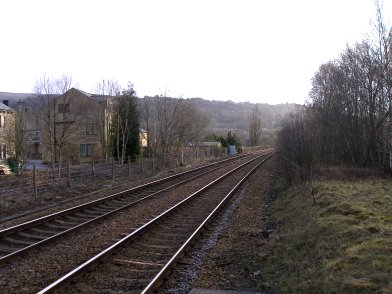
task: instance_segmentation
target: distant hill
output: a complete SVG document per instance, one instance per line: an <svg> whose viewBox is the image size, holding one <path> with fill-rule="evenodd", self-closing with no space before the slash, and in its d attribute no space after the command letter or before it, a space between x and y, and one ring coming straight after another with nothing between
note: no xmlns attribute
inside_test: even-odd
<svg viewBox="0 0 392 294"><path fill-rule="evenodd" d="M0 102L3 102L4 100L8 100L10 106L12 107L20 100L24 100L30 97L32 97L35 95L32 93L16 93L4 92L0 92Z"/></svg>
<svg viewBox="0 0 392 294"><path fill-rule="evenodd" d="M255 103L243 102L236 103L232 101L212 101L199 98L187 98L195 107L208 115L210 119L210 125L206 133L225 136L230 131L240 138L242 144L246 146L249 139L250 118L255 107ZM258 107L261 114L262 126L263 127L260 143L266 145L274 144L278 128L279 128L282 121L287 114L294 111L302 106L298 104L284 104L272 105L257 103ZM159 96L151 97L146 96L146 97L140 99L153 99Z"/></svg>
<svg viewBox="0 0 392 294"><path fill-rule="evenodd" d="M211 128L216 129L235 129L248 130L249 128L250 117L255 106L255 103L243 102L236 103L231 101L211 101L200 98L191 98L192 103L200 109L208 113L211 118ZM261 114L262 126L267 129L275 129L279 126L282 119L284 117L290 112L301 106L297 104L280 104L276 105L262 104L257 104Z"/></svg>
<svg viewBox="0 0 392 294"><path fill-rule="evenodd" d="M232 101L212 101L199 98L188 98L197 108L209 114L211 119L210 128L212 133L223 134L231 130L242 138L243 142L247 139L249 128L250 118L255 105L254 103L244 102L236 103ZM257 103L258 107L261 113L262 127L263 127L265 136L270 137L279 126L282 119L289 113L302 106L298 104L284 104L272 105L261 103ZM26 99L35 96L31 93L16 93L0 92L0 102L8 99L10 107L13 107L17 101Z"/></svg>
<svg viewBox="0 0 392 294"><path fill-rule="evenodd" d="M250 118L255 105L254 103L244 102L236 103L232 101L211 101L200 98L190 98L192 103L201 110L209 114L211 119L210 128L212 132L218 135L226 135L229 130L236 134L240 139L243 145L247 146L249 138L249 132ZM275 144L277 132L282 120L286 115L303 106L296 104L283 104L273 105L257 103L259 109L261 114L262 127L263 129L260 140L260 144L265 145L271 145Z"/></svg>

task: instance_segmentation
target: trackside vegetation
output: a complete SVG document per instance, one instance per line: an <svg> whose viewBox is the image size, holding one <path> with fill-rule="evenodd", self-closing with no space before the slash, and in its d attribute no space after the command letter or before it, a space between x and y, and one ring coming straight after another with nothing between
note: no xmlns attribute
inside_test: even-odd
<svg viewBox="0 0 392 294"><path fill-rule="evenodd" d="M392 179L391 175L392 143L392 29L384 23L380 2L376 1L376 19L372 27L372 33L360 43L350 46L335 59L321 66L313 78L308 104L301 110L291 114L282 121L282 126L277 137L277 152L279 159L281 179L275 181L282 187L271 207L272 223L276 223L276 233L267 244L260 256L260 264L263 274L260 280L260 287L281 293L392 293Z"/></svg>
<svg viewBox="0 0 392 294"><path fill-rule="evenodd" d="M259 285L264 290L271 289L280 293L392 293L392 179L378 179L368 178L345 180L339 179L319 181L316 188L313 187L316 205L310 195L308 187L304 185L293 186L281 192L270 206L272 222L275 224L276 232L259 254L259 264L262 273Z"/></svg>

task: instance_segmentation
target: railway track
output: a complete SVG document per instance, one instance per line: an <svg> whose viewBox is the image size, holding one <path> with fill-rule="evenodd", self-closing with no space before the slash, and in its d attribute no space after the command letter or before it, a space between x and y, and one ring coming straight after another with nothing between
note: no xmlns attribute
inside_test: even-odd
<svg viewBox="0 0 392 294"><path fill-rule="evenodd" d="M0 264L9 261L18 256L25 254L31 250L36 248L89 224L116 213L147 200L158 195L164 191L183 184L228 165L233 161L243 160L247 156L240 156L233 159L229 159L225 160L178 174L140 186L71 208L4 229L0 230Z"/></svg>
<svg viewBox="0 0 392 294"><path fill-rule="evenodd" d="M256 169L272 155L266 157L260 156L249 160L221 176L156 217L144 224L109 247L74 269L39 292L40 293L49 293L57 290L61 293L95 293L99 292L112 293L152 293L159 285L187 248L197 237L209 221L220 211L237 189L248 177Z"/></svg>

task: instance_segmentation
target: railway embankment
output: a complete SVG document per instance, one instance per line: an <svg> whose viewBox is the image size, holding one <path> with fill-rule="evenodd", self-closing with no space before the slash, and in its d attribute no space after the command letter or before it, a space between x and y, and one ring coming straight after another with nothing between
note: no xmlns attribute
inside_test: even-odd
<svg viewBox="0 0 392 294"><path fill-rule="evenodd" d="M276 168L270 184L268 199L263 191L266 183L264 177L255 178L247 196L250 200L254 194L260 197L240 207L229 228L206 259L205 265L194 286L200 288L210 288L215 284L221 289L248 289L263 293L392 293L392 182L390 177L375 175L366 171L340 170L339 176L332 176L328 171L324 177L311 185L301 185L287 188L279 178ZM258 218L251 212L263 210L268 214ZM258 231L247 232L252 224L258 224ZM316 204L312 198L310 189L312 189ZM255 200L263 198L268 202Z"/></svg>
<svg viewBox="0 0 392 294"><path fill-rule="evenodd" d="M262 287L279 289L281 292L322 293L392 293L392 182L390 178L382 178L370 176L363 177L344 177L320 180L314 188L315 205L308 189L302 185L282 191L271 205L271 217L276 226L276 234L266 245L260 257L261 274L260 279Z"/></svg>

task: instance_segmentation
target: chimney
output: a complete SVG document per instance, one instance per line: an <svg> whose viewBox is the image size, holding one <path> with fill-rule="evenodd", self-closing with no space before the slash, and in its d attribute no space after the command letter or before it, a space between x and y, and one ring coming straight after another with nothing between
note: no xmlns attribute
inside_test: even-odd
<svg viewBox="0 0 392 294"><path fill-rule="evenodd" d="M3 100L3 104L7 106L9 106L8 103L10 102L7 100Z"/></svg>

